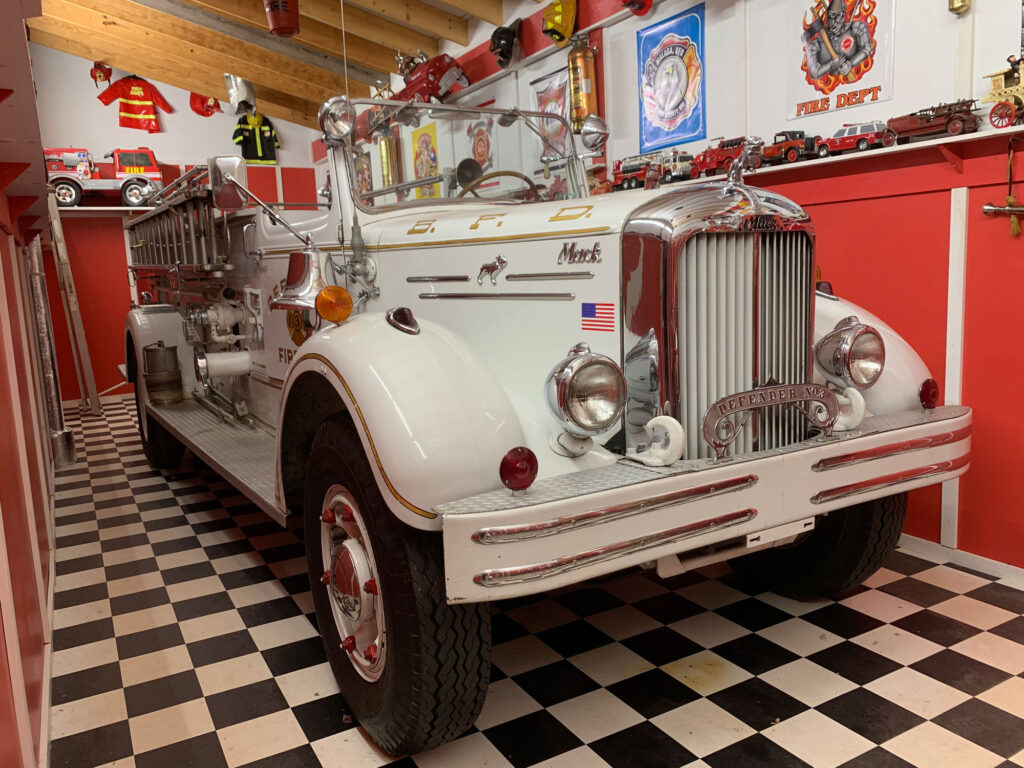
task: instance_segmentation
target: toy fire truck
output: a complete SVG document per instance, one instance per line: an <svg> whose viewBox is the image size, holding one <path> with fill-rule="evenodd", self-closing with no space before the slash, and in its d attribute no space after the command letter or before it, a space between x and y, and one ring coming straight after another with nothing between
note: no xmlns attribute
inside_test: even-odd
<svg viewBox="0 0 1024 768"><path fill-rule="evenodd" d="M792 163L816 156L816 148L821 136L807 136L804 131L796 130L780 131L774 136L773 143L764 147L762 157L764 164Z"/></svg>
<svg viewBox="0 0 1024 768"><path fill-rule="evenodd" d="M368 733L389 753L415 753L460 736L475 722L488 689L491 645L489 601L535 594L625 569L654 568L664 577L726 559L780 594L806 598L842 595L872 573L898 542L909 490L958 477L970 465L971 410L961 405L939 406L939 389L918 355L894 330L865 309L815 286L815 239L810 218L794 201L744 183L742 170L757 165L759 140L741 141L725 181L590 197L583 159L596 156L608 136L602 120L590 116L577 140L559 115L529 110L335 98L320 111L333 191L330 208L278 213L248 191L242 158L212 158L154 196L155 209L128 222L132 272L153 287L125 320L125 375L134 383L142 445L154 466L177 467L186 446L278 522L300 515L319 631L345 701ZM409 152L385 174L376 153L370 153L373 184L357 187L358 116L372 106L382 110L403 143L412 146L412 125L432 127L437 172L423 171ZM475 157L465 129L483 116L493 118L494 145L523 149L491 156L486 169ZM541 185L555 168L567 179L563 199L551 199Z"/></svg>
<svg viewBox="0 0 1024 768"><path fill-rule="evenodd" d="M78 206L84 194L118 192L124 206L136 207L144 205L146 196L163 188L162 175L152 150L145 147L133 149L116 149L103 156L112 160L112 167L107 164L96 165L87 149L79 148L44 148L44 156L49 184L53 187L58 206Z"/></svg>
<svg viewBox="0 0 1024 768"><path fill-rule="evenodd" d="M645 186L649 174L660 181L662 173L659 155L639 155L618 160L614 163L612 169L613 185L615 189L633 189Z"/></svg>
<svg viewBox="0 0 1024 768"><path fill-rule="evenodd" d="M1011 55L1006 59L1010 67L984 76L990 80L990 92L979 100L983 103L993 103L989 115L989 121L996 128L1004 128L1019 123L1024 117L1024 58Z"/></svg>
<svg viewBox="0 0 1024 768"><path fill-rule="evenodd" d="M706 176L712 176L720 170L728 172L734 161L743 151L745 141L743 137L726 140L721 140L715 145L711 145L693 158L690 168L690 177L696 179L703 173ZM760 163L760 154L755 161L759 166Z"/></svg>

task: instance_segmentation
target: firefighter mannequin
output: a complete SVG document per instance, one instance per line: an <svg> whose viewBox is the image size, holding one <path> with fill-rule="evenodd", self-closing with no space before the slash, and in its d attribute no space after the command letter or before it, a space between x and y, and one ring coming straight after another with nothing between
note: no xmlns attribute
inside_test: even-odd
<svg viewBox="0 0 1024 768"><path fill-rule="evenodd" d="M242 101L239 106L244 108L244 112L238 120L233 135L233 142L240 147L242 155L247 163L267 165L277 165L276 149L280 147L276 132L270 119L258 112L250 102Z"/></svg>

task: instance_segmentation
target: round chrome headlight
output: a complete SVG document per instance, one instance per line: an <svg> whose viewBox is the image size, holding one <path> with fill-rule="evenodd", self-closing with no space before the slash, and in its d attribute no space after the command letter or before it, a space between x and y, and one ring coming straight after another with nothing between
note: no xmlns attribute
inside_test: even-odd
<svg viewBox="0 0 1024 768"><path fill-rule="evenodd" d="M318 122L327 139L337 141L347 138L354 128L356 121L356 111L346 96L337 96L331 98L322 105L318 114Z"/></svg>
<svg viewBox="0 0 1024 768"><path fill-rule="evenodd" d="M882 373L885 363L885 345L879 333L873 328L859 322L856 317L852 316L840 321L835 329L821 339L815 347L815 357L827 377L849 386L864 390L874 385Z"/></svg>
<svg viewBox="0 0 1024 768"><path fill-rule="evenodd" d="M625 402L625 382L620 367L610 358L591 352L587 344L576 344L570 352L569 356L556 365L548 375L545 388L547 405L552 414L570 434L581 437L590 437L606 431L620 418Z"/></svg>

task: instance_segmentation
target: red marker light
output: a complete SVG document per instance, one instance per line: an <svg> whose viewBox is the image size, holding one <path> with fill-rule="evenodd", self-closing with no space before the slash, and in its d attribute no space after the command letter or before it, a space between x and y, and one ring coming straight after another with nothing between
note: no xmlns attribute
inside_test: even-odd
<svg viewBox="0 0 1024 768"><path fill-rule="evenodd" d="M528 448L520 446L512 449L503 457L499 467L499 475L504 485L512 491L524 490L534 483L538 470L538 462L534 453Z"/></svg>
<svg viewBox="0 0 1024 768"><path fill-rule="evenodd" d="M922 384L919 390L919 398L922 405L926 410L934 409L937 405L939 398L939 387L936 381L931 378L927 378Z"/></svg>

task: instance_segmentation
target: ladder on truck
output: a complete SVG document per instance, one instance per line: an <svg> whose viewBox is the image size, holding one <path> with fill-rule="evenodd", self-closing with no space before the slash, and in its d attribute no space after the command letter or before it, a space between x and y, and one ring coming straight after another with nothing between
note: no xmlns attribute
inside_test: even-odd
<svg viewBox="0 0 1024 768"><path fill-rule="evenodd" d="M68 325L71 350L83 407L93 415L100 416L102 412L79 303L67 250L59 209L54 192L49 192L48 197L48 207L55 262L61 299Z"/></svg>

